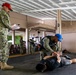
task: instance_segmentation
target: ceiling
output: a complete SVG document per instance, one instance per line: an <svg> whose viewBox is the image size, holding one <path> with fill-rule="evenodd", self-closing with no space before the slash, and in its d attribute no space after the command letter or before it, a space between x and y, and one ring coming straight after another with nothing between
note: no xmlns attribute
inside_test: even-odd
<svg viewBox="0 0 76 75"><path fill-rule="evenodd" d="M56 19L57 15L57 10L60 9L61 11L62 16L62 20L76 20L76 0L0 0L0 6L1 6L3 2L7 2L11 3L12 7L15 13L16 12L21 13L22 14L31 16L36 18L43 19Z"/></svg>

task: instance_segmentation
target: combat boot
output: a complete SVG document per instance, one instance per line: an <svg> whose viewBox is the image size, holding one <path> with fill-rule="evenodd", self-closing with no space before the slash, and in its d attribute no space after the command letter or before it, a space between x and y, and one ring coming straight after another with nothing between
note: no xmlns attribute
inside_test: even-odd
<svg viewBox="0 0 76 75"><path fill-rule="evenodd" d="M13 66L7 65L7 63L1 62L1 68L2 70L13 69L15 67Z"/></svg>

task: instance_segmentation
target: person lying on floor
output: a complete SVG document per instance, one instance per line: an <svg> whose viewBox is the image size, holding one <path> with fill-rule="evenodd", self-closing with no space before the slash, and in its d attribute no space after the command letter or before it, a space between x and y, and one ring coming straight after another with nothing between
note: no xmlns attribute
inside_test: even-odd
<svg viewBox="0 0 76 75"><path fill-rule="evenodd" d="M49 71L51 71L57 68L61 67L75 63L76 63L76 59L68 59L64 57L60 56L60 52L56 52L58 53L52 53L52 56L45 56L36 66L36 70L40 72Z"/></svg>

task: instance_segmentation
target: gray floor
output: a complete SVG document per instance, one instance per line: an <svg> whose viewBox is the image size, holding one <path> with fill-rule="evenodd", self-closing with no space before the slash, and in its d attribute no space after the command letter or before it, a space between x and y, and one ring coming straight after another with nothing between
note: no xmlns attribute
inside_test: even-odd
<svg viewBox="0 0 76 75"><path fill-rule="evenodd" d="M76 64L68 65L70 66L65 66L61 68L55 69L54 71L50 71L42 73L39 72L35 70L35 67L39 60L39 54L34 54L36 55L30 55L19 57L9 59L8 63L15 66L16 67L12 70L0 70L0 75L76 75ZM71 56L73 57L71 58L76 57L76 55L74 54L68 54Z"/></svg>

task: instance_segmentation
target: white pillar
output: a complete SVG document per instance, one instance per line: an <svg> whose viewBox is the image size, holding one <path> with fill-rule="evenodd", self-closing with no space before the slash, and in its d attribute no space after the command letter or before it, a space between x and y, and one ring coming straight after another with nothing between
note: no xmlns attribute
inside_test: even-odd
<svg viewBox="0 0 76 75"><path fill-rule="evenodd" d="M61 10L57 10L57 28L56 33L60 33L61 35Z"/></svg>
<svg viewBox="0 0 76 75"><path fill-rule="evenodd" d="M43 31L43 36L41 37L45 37L46 35L45 36L45 31Z"/></svg>
<svg viewBox="0 0 76 75"><path fill-rule="evenodd" d="M12 44L15 44L15 30L13 30L12 33Z"/></svg>
<svg viewBox="0 0 76 75"><path fill-rule="evenodd" d="M57 28L56 33L60 33L61 35L61 10L57 10ZM59 45L61 51L61 42L59 42Z"/></svg>
<svg viewBox="0 0 76 75"><path fill-rule="evenodd" d="M26 53L29 54L29 41L28 43L29 39L29 31L27 27L26 29Z"/></svg>
<svg viewBox="0 0 76 75"><path fill-rule="evenodd" d="M26 34L24 31L23 34L23 40L26 41L25 37L26 38L25 36Z"/></svg>

